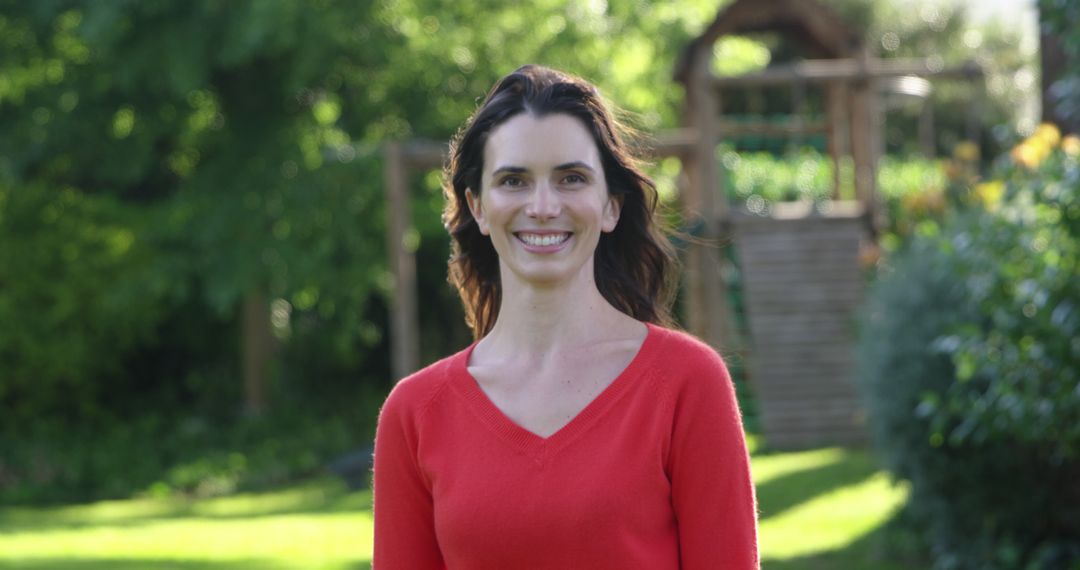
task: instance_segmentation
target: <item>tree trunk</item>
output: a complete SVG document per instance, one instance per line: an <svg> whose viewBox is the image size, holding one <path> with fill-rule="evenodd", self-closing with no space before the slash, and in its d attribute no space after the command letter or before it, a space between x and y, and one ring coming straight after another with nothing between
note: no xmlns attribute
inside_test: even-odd
<svg viewBox="0 0 1080 570"><path fill-rule="evenodd" d="M1059 99L1050 94L1051 87L1057 80L1061 79L1070 66L1080 64L1080 62L1071 62L1058 40L1054 35L1043 32L1040 37L1040 46L1042 105L1041 121L1057 124L1063 132L1080 133L1080 117L1067 117L1059 109Z"/></svg>
<svg viewBox="0 0 1080 570"><path fill-rule="evenodd" d="M243 409L246 415L259 416L265 411L267 403L267 378L269 366L273 354L274 340L271 334L271 325L269 307L265 294L260 293L250 293L243 300L242 346L244 390Z"/></svg>

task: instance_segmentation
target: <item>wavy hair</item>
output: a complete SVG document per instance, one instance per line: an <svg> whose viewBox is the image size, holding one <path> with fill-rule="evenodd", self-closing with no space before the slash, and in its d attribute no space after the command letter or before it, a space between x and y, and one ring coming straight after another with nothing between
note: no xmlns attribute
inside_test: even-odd
<svg viewBox="0 0 1080 570"><path fill-rule="evenodd" d="M538 117L562 112L578 119L588 128L598 149L609 193L621 202L619 221L612 232L602 233L594 258L594 276L599 292L613 307L638 320L668 326L674 325L670 310L675 288L675 253L656 217L658 197L654 182L641 171L621 135L626 131L609 112L595 86L584 80L544 66L525 65L498 81L473 115L451 141L450 153L444 174L445 207L442 220L452 239L448 279L458 290L475 340L489 333L497 319L502 296L498 255L488 236L482 234L466 203L466 189L480 196L485 143L494 129L516 115L527 112Z"/></svg>

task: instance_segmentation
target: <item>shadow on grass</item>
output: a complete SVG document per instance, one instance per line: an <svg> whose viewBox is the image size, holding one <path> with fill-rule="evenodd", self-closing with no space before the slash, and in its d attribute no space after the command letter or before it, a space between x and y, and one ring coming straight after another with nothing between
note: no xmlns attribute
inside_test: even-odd
<svg viewBox="0 0 1080 570"><path fill-rule="evenodd" d="M4 560L0 558L0 569L39 570L217 570L285 570L300 567L265 559L252 559L228 561L195 561L160 558L133 558L97 558L93 559L56 557L58 558L43 558ZM356 561L340 565L340 570L370 570L371 566L370 561Z"/></svg>
<svg viewBox="0 0 1080 570"><path fill-rule="evenodd" d="M219 521L250 519L273 516L304 514L358 513L371 510L371 491L348 491L337 478L320 478L279 490L200 500L180 498L146 499L147 509L129 514L99 515L95 512L96 504L71 505L55 507L16 507L0 510L0 535L11 532L69 530L90 527L130 528L156 522L195 517L201 519ZM0 569L7 563L0 559Z"/></svg>
<svg viewBox="0 0 1080 570"><path fill-rule="evenodd" d="M762 520L778 515L791 508L834 490L858 484L874 475L879 469L873 460L863 455L852 455L827 464L788 473L762 483L757 486L757 494L760 517Z"/></svg>

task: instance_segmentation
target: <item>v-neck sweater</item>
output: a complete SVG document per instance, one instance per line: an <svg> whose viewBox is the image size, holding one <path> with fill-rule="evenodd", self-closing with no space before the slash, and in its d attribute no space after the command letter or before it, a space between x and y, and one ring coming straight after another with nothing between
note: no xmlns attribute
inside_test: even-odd
<svg viewBox="0 0 1080 570"><path fill-rule="evenodd" d="M398 382L381 409L376 436L374 466L374 504L375 532L373 570L642 569L661 570L758 569L756 505L740 414L728 370L714 350L690 335L649 324L647 337L629 365L573 419L549 437L541 437L514 423L487 397L467 368L475 344Z"/></svg>

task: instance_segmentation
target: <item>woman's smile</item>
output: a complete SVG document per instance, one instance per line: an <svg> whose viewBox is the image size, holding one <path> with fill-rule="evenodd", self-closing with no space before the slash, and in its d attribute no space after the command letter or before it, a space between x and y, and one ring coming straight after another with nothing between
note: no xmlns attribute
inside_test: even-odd
<svg viewBox="0 0 1080 570"><path fill-rule="evenodd" d="M526 247L527 251L532 251L538 253L546 253L560 251L565 246L572 236L571 232L515 232L513 235L519 239Z"/></svg>

